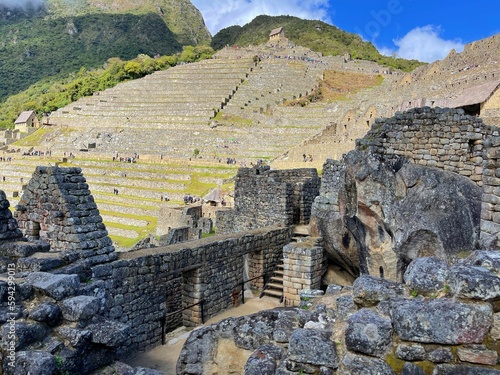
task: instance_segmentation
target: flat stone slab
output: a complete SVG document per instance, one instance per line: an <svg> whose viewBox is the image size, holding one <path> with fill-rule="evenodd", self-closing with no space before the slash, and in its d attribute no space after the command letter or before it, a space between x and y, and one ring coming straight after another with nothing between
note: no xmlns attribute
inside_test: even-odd
<svg viewBox="0 0 500 375"><path fill-rule="evenodd" d="M25 280L29 283L33 285L34 288L42 293L59 301L76 293L80 286L79 278L77 275L53 274L42 272L33 272L28 275Z"/></svg>
<svg viewBox="0 0 500 375"><path fill-rule="evenodd" d="M127 339L128 340L130 332L130 326L125 324L113 321L103 321L105 322L93 323L86 327L92 334L92 342L104 345L108 347L115 347L126 344Z"/></svg>

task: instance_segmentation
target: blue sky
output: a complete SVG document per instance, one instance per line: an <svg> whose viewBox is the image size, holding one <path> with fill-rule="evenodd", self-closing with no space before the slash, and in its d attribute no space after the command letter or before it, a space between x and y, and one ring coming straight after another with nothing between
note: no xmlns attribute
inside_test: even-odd
<svg viewBox="0 0 500 375"><path fill-rule="evenodd" d="M190 0L202 13L210 32L214 35L221 29L235 24L244 25L260 14L275 15L289 15L307 19L318 19L334 25L346 31L356 33L362 36L364 40L370 41L384 54L394 54L406 58L413 58L429 62L444 58L452 48L460 52L465 44L500 33L500 0L478 0L474 1L456 0L351 0Z"/></svg>

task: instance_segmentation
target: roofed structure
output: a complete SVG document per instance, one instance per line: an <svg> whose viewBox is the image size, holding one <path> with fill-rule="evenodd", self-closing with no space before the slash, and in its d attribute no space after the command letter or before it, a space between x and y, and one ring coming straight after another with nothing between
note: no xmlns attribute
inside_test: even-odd
<svg viewBox="0 0 500 375"><path fill-rule="evenodd" d="M37 116L35 111L23 111L15 121L15 128L22 132L29 132L30 127L31 128L38 128L39 124Z"/></svg>
<svg viewBox="0 0 500 375"><path fill-rule="evenodd" d="M283 27L279 27L279 28L274 29L270 32L269 36L270 40L278 40L284 37L284 31Z"/></svg>
<svg viewBox="0 0 500 375"><path fill-rule="evenodd" d="M464 90L457 98L451 100L449 106L453 108L462 108L469 114L480 114L485 106L488 107L489 100L492 99L500 86L500 80L496 80ZM498 104L495 108L499 108Z"/></svg>

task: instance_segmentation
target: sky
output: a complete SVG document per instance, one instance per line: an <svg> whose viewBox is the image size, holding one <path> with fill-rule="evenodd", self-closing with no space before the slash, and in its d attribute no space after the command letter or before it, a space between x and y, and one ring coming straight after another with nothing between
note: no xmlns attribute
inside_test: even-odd
<svg viewBox="0 0 500 375"><path fill-rule="evenodd" d="M453 49L460 52L465 44L500 33L500 1L495 0L312 0L190 0L200 10L212 35L226 27L234 25L242 26L262 14L274 16L281 15L288 15L306 19L320 20L346 31L360 35L364 40L372 42L381 53L428 62L442 59Z"/></svg>

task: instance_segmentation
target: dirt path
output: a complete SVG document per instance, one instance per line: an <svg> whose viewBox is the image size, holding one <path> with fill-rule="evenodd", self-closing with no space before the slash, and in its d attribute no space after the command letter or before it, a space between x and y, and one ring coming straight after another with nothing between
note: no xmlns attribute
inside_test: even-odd
<svg viewBox="0 0 500 375"><path fill-rule="evenodd" d="M130 361L127 361L128 364L135 367L146 367L158 370L163 372L167 375L175 375L176 363L182 347L190 332L182 328L173 332L167 336L167 342L164 346L159 346ZM229 317L248 315L263 310L270 309L284 305L277 300L267 297L259 298L255 297L248 299L244 305L231 309L212 318L204 324L207 325L215 323Z"/></svg>

